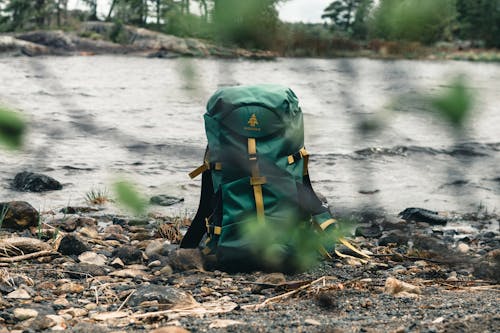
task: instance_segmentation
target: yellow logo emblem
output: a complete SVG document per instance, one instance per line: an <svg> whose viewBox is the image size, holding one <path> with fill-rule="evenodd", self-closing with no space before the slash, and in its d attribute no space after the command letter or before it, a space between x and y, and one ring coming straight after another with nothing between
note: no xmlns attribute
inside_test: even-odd
<svg viewBox="0 0 500 333"><path fill-rule="evenodd" d="M248 125L252 126L250 127L255 127L260 124L259 123L257 118L255 114L256 113L252 114L252 115L248 121Z"/></svg>

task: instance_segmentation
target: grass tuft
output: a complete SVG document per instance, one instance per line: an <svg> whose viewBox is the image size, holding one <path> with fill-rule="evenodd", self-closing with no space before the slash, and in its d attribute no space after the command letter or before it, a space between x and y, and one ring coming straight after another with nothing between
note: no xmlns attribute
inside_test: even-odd
<svg viewBox="0 0 500 333"><path fill-rule="evenodd" d="M92 189L88 192L85 195L85 200L87 204L92 205L102 205L110 201L111 201L109 197L108 191L105 187L101 189Z"/></svg>

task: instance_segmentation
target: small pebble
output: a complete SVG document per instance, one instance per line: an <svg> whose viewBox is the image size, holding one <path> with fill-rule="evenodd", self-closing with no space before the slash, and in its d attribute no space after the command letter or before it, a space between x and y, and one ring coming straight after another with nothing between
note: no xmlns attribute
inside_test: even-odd
<svg viewBox="0 0 500 333"><path fill-rule="evenodd" d="M465 253L469 252L470 247L468 247L470 246L464 243L460 243L457 247L457 249L460 253L464 253L465 255Z"/></svg>
<svg viewBox="0 0 500 333"><path fill-rule="evenodd" d="M31 297L27 291L21 288L18 289L8 294L5 298L10 299L30 299Z"/></svg>
<svg viewBox="0 0 500 333"><path fill-rule="evenodd" d="M34 318L38 316L38 311L37 311L33 309L17 308L13 310L13 312L16 319L23 321L32 318Z"/></svg>

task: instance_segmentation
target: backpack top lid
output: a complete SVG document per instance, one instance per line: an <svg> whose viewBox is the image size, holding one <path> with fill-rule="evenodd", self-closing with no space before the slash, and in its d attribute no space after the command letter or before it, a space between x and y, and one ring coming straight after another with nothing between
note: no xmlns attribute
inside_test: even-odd
<svg viewBox="0 0 500 333"><path fill-rule="evenodd" d="M294 92L290 89L284 86L268 84L260 84L262 85L241 86L222 88L215 92L213 96L208 100L206 117L210 118L220 125L240 135L247 137L263 137L274 133L289 126L291 123L296 122L298 117L301 117L301 111L298 105L298 100Z"/></svg>

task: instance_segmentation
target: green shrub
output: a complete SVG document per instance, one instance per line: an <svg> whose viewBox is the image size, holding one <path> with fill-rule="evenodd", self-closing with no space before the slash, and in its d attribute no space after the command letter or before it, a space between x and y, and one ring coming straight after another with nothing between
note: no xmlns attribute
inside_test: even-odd
<svg viewBox="0 0 500 333"><path fill-rule="evenodd" d="M124 25L119 19L118 21L115 21L110 31L109 35L109 39L114 42L116 43L123 44L127 44L129 41L129 37Z"/></svg>
<svg viewBox="0 0 500 333"><path fill-rule="evenodd" d="M382 0L374 12L371 24L371 30L374 37L390 40L398 40L417 41L426 44L430 44L439 40L451 37L451 31L456 15L455 0Z"/></svg>

